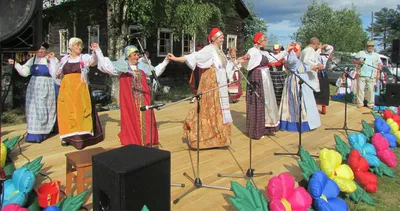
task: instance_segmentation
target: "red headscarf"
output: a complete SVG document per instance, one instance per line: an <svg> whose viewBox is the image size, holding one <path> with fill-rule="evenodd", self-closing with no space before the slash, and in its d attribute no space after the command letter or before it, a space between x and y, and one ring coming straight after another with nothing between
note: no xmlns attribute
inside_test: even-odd
<svg viewBox="0 0 400 211"><path fill-rule="evenodd" d="M257 32L254 37L253 40L254 44L260 44L265 38L266 40L266 36L261 32Z"/></svg>
<svg viewBox="0 0 400 211"><path fill-rule="evenodd" d="M213 28L208 36L208 41L211 42L216 40L219 36L223 35L223 33L217 28Z"/></svg>
<svg viewBox="0 0 400 211"><path fill-rule="evenodd" d="M294 45L293 51L296 52L298 52L299 51L301 47L298 43L293 42L290 44Z"/></svg>

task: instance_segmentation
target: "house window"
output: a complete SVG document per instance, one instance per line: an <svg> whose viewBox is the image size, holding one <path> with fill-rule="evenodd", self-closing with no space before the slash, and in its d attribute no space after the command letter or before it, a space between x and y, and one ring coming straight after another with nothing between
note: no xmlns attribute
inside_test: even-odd
<svg viewBox="0 0 400 211"><path fill-rule="evenodd" d="M63 29L59 30L59 40L60 54L61 56L69 54L68 53L68 29Z"/></svg>
<svg viewBox="0 0 400 211"><path fill-rule="evenodd" d="M130 25L129 27L129 31L128 44L131 45L135 45L139 50L140 48L138 40L140 40L140 44L141 44L144 50L146 50L146 39L141 36L140 32L143 31L140 29L142 28L137 25Z"/></svg>
<svg viewBox="0 0 400 211"><path fill-rule="evenodd" d="M194 52L195 50L195 44L196 46L195 40L195 36L193 36L186 34L182 33L182 55L187 55Z"/></svg>
<svg viewBox="0 0 400 211"><path fill-rule="evenodd" d="M237 35L233 35L229 34L227 36L227 49L237 48Z"/></svg>
<svg viewBox="0 0 400 211"><path fill-rule="evenodd" d="M158 57L162 57L167 56L168 53L172 53L173 47L173 33L168 29L162 28L158 30L157 50L157 55Z"/></svg>
<svg viewBox="0 0 400 211"><path fill-rule="evenodd" d="M86 27L88 28L88 53L90 53L90 46L92 43L96 43L101 44L99 43L100 39L100 32L99 25L93 25L95 26L90 26Z"/></svg>

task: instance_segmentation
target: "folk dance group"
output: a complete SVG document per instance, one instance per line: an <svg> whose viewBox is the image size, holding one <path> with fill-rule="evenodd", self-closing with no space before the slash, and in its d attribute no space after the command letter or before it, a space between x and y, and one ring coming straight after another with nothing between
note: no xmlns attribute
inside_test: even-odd
<svg viewBox="0 0 400 211"><path fill-rule="evenodd" d="M214 91L203 94L200 103L200 149L223 147L231 145L231 125L233 121L231 114L228 88L233 86L227 83L239 79L238 67L242 67L248 70L248 79L252 88L247 87L246 98L246 109L247 113L246 124L252 138L259 139L280 130L299 131L298 116L302 115L302 132L315 129L321 125L317 105L327 106L329 102L329 89L324 68L333 48L327 45L320 47L318 39L313 38L308 46L302 51L300 45L295 43L289 44L285 50L281 50L279 45L274 47L275 51L272 55L262 49L267 46L267 37L259 32L254 37L254 46L243 56L236 59L236 52L231 49L229 60L221 49L225 35L217 28L213 28L208 37L210 44L195 52L179 58L169 53L163 62L154 67L144 64L139 58L139 50L134 46L127 46L122 57L115 62L104 56L97 43L91 44L92 55L82 53L82 39L72 37L69 41L70 54L57 61L53 53L46 53L48 45L44 43L37 55L21 66L15 62L15 69L23 76L32 75L26 95L26 109L28 133L27 142L40 142L46 139L58 122L58 132L63 145L74 145L78 150L105 140L99 118L90 97L88 78L89 67L96 66L101 71L110 75L119 77L120 87L119 91L120 101L121 129L118 135L122 145L133 144L147 146L153 141L152 145L157 145L159 140L156 120L152 110L140 111L140 107L151 104L150 90L145 77L149 72L149 67L154 69L157 76L161 75L170 61L185 63L194 71L197 67L202 74L194 88L197 93L216 88ZM190 148L197 148L197 124L196 103L189 111L183 126L184 134ZM309 87L302 83L303 99L299 102L299 80L294 74L298 75L305 81L313 85L319 94L313 93ZM300 103L303 107L302 113L298 114ZM285 65L286 72L282 71Z"/></svg>

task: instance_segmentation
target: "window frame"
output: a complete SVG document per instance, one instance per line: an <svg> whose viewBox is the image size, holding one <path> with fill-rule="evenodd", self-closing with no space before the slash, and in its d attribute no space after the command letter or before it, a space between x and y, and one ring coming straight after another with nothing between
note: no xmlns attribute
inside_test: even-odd
<svg viewBox="0 0 400 211"><path fill-rule="evenodd" d="M157 34L157 57L164 57L168 55L166 54L160 54L160 33L169 33L170 35L170 44L171 52L169 53L173 53L173 33L170 29L166 28L159 28Z"/></svg>
<svg viewBox="0 0 400 211"><path fill-rule="evenodd" d="M92 52L91 51L90 48L91 42L92 44L91 36L91 32L93 29L97 30L97 38L98 42L97 42L100 46L100 29L99 25L91 25L87 27L88 31L88 53Z"/></svg>
<svg viewBox="0 0 400 211"><path fill-rule="evenodd" d="M68 29L60 29L59 32L59 50L60 56L64 56L68 54L69 52L68 45L69 39L68 41L69 36L69 32ZM62 45L65 44L65 51L62 50L64 50ZM65 39L63 42L62 38L65 37ZM66 36L63 36L64 32Z"/></svg>

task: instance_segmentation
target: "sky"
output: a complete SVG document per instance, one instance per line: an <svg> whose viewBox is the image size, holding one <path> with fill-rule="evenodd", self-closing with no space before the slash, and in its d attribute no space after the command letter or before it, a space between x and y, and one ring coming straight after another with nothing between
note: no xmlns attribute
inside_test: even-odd
<svg viewBox="0 0 400 211"><path fill-rule="evenodd" d="M268 35L273 34L278 38L278 42L284 46L291 42L290 36L296 31L300 25L300 18L303 12L307 11L307 5L313 1L311 0L279 0L281 1L273 0L253 0L255 5L254 9L258 14L259 17L267 21L268 27ZM363 25L365 29L371 24L371 12L376 12L380 10L384 7L392 8L395 9L399 3L400 4L398 0L339 0L327 2L332 9L342 9L346 7L350 8L353 3L356 7L358 13L359 12L363 21Z"/></svg>

